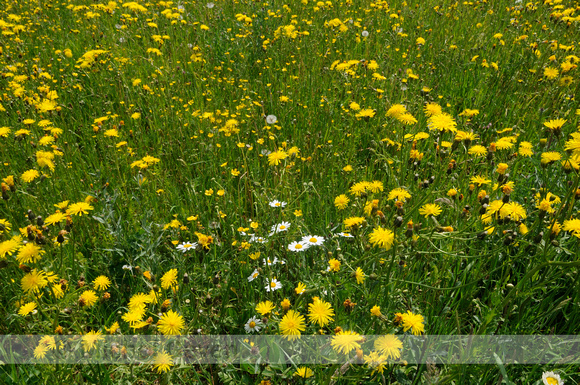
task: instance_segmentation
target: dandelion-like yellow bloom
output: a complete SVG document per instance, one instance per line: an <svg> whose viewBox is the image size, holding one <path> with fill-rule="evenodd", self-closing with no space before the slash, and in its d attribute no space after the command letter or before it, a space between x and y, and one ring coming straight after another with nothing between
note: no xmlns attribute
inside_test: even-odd
<svg viewBox="0 0 580 385"><path fill-rule="evenodd" d="M255 308L255 310L263 316L265 316L270 313L271 313L275 306L272 302L268 300L269 301L264 301L257 304Z"/></svg>
<svg viewBox="0 0 580 385"><path fill-rule="evenodd" d="M93 306L97 302L99 297L97 295L95 291L91 290L86 290L88 291L83 292L79 298L79 302L83 305L89 307Z"/></svg>
<svg viewBox="0 0 580 385"><path fill-rule="evenodd" d="M110 286L111 282L109 278L103 275L101 275L96 278L93 282L94 288L97 290L105 290Z"/></svg>
<svg viewBox="0 0 580 385"><path fill-rule="evenodd" d="M155 369L156 369L158 373L164 373L170 370L171 366L173 366L173 357L167 353L163 350L155 356L153 360L154 368Z"/></svg>
<svg viewBox="0 0 580 385"><path fill-rule="evenodd" d="M411 311L407 311L407 313L403 313L400 315L402 322L404 332L406 332L411 328L414 335L419 335L424 332L424 317L421 315L412 313Z"/></svg>
<svg viewBox="0 0 580 385"><path fill-rule="evenodd" d="M95 208L88 203L83 201L81 202L73 203L68 207L67 212L70 215L77 215L82 216L83 214L87 215L89 211L94 209Z"/></svg>
<svg viewBox="0 0 580 385"><path fill-rule="evenodd" d="M36 170L32 170L34 169L26 171L21 175L22 180L27 183L29 183L33 181L35 179L40 176L40 173Z"/></svg>
<svg viewBox="0 0 580 385"><path fill-rule="evenodd" d="M304 316L297 312L293 310L289 310L284 316L280 322L279 326L281 334L285 335L287 339L291 340L292 339L298 338L305 329L305 320Z"/></svg>
<svg viewBox="0 0 580 385"><path fill-rule="evenodd" d="M306 289L306 285L303 283L301 282L300 281L295 289L295 293L298 295L300 295L304 293Z"/></svg>
<svg viewBox="0 0 580 385"><path fill-rule="evenodd" d="M158 322L157 327L160 332L165 335L180 335L182 330L184 326L184 321L183 317L179 314L171 310L170 310L162 315Z"/></svg>
<svg viewBox="0 0 580 385"><path fill-rule="evenodd" d="M25 293L36 292L43 288L47 286L48 282L46 278L46 274L43 270L38 271L37 269L33 269L32 271L24 276L21 281L21 285L22 289Z"/></svg>
<svg viewBox="0 0 580 385"><path fill-rule="evenodd" d="M557 152L545 152L541 154L541 163L544 164L549 164L560 160L561 158L561 154Z"/></svg>
<svg viewBox="0 0 580 385"><path fill-rule="evenodd" d="M576 237L580 238L580 219L569 219L571 220L566 220L563 222L562 229L565 231L571 232Z"/></svg>
<svg viewBox="0 0 580 385"><path fill-rule="evenodd" d="M269 154L268 157L269 165L279 165L281 161L287 158L288 157L288 153L282 150L278 150Z"/></svg>
<svg viewBox="0 0 580 385"><path fill-rule="evenodd" d="M35 302L30 302L26 304L21 306L18 313L19 315L26 316L35 310L37 305L36 304Z"/></svg>
<svg viewBox="0 0 580 385"><path fill-rule="evenodd" d="M380 308L380 306L376 305L374 305L371 309L370 311L372 316L379 317L382 315Z"/></svg>
<svg viewBox="0 0 580 385"><path fill-rule="evenodd" d="M162 276L161 281L161 285L163 289L169 289L173 287L177 284L177 278L178 270L176 269L171 269Z"/></svg>
<svg viewBox="0 0 580 385"><path fill-rule="evenodd" d="M104 339L101 332L99 331L90 331L89 333L85 334L82 338L82 344L85 351L87 352L96 347L97 342L98 342Z"/></svg>
<svg viewBox="0 0 580 385"><path fill-rule="evenodd" d="M370 234L369 239L370 243L374 246L376 246L386 249L384 250L389 250L392 246L394 242L394 232L389 229L381 228L383 227L379 227L372 230L374 231Z"/></svg>
<svg viewBox="0 0 580 385"><path fill-rule="evenodd" d="M420 214L425 216L425 218L426 218L432 215L433 216L438 216L442 211L441 207L439 205L430 203L422 206L419 210Z"/></svg>
<svg viewBox="0 0 580 385"><path fill-rule="evenodd" d="M375 351L371 351L368 355L364 355L364 361L366 365L367 363L368 368L372 368L373 370L372 375L374 372L383 373L387 363L387 357Z"/></svg>
<svg viewBox="0 0 580 385"><path fill-rule="evenodd" d="M330 303L321 300L316 298L313 303L310 303L308 307L309 313L308 315L310 322L316 322L319 326L324 327L333 320L334 312Z"/></svg>
<svg viewBox="0 0 580 385"><path fill-rule="evenodd" d="M9 240L0 243L0 259L6 259L6 256L10 256L11 255L20 247L21 243L20 237L16 237Z"/></svg>
<svg viewBox="0 0 580 385"><path fill-rule="evenodd" d="M347 207L350 200L346 195L342 194L338 196L337 196L334 201L334 205L340 210L342 210L346 208Z"/></svg>
<svg viewBox="0 0 580 385"><path fill-rule="evenodd" d="M306 378L312 377L314 375L313 371L309 368L303 366L298 368L297 369L294 373L295 376Z"/></svg>
<svg viewBox="0 0 580 385"><path fill-rule="evenodd" d="M388 360L390 358L395 359L399 359L400 355L403 345L401 341L397 336L393 335L384 335L376 339L374 343L374 348L378 351L385 355Z"/></svg>
<svg viewBox="0 0 580 385"><path fill-rule="evenodd" d="M332 271L337 272L340 270L341 262L338 260L334 258L333 258L329 260L329 270Z"/></svg>
<svg viewBox="0 0 580 385"><path fill-rule="evenodd" d="M331 345L333 349L340 353L347 354L354 349L360 349L360 342L362 341L362 337L356 332L347 330L348 331L340 331L332 338Z"/></svg>
<svg viewBox="0 0 580 385"><path fill-rule="evenodd" d="M456 129L457 124L452 116L446 113L442 113L440 114L431 116L428 121L428 126L430 130L434 130L447 132L451 131L452 132L457 132L457 127Z"/></svg>
<svg viewBox="0 0 580 385"><path fill-rule="evenodd" d="M37 245L31 242L21 247L19 250L17 257L16 257L19 263L34 263L41 259L42 255L46 252Z"/></svg>
<svg viewBox="0 0 580 385"><path fill-rule="evenodd" d="M366 222L366 220L362 217L348 217L350 218L346 218L343 222L345 226L349 228L361 226L362 224Z"/></svg>

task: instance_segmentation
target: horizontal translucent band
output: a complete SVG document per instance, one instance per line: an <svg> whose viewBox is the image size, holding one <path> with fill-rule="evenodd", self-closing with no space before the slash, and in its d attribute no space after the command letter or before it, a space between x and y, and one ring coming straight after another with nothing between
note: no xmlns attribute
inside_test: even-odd
<svg viewBox="0 0 580 385"><path fill-rule="evenodd" d="M183 335L179 336L115 335L88 334L84 335L33 335L0 335L0 364L157 364L163 359L176 364L327 364L401 364L495 364L499 362L506 364L580 364L580 336L570 335L443 335L418 336L410 335L387 336L371 335L305 335L292 339L276 335Z"/></svg>

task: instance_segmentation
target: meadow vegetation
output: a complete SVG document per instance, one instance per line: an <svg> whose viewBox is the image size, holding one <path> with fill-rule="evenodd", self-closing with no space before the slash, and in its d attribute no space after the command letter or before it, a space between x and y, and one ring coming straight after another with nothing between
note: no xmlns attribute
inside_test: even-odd
<svg viewBox="0 0 580 385"><path fill-rule="evenodd" d="M570 0L520 1L411 1L355 0L311 1L168 1L6 0L0 12L0 173L2 193L0 204L0 333L6 335L85 335L95 343L104 335L256 335L330 335L336 352L353 357L351 366L180 365L169 352L156 352L157 365L1 365L1 383L263 383L456 383L578 383L577 366L473 365L466 366L404 365L396 336L384 340L384 350L356 350L358 335L573 334L580 333L580 185L579 76L580 2ZM38 363L49 363L52 348L47 341L34 350ZM542 372L554 370L561 378L542 379Z"/></svg>

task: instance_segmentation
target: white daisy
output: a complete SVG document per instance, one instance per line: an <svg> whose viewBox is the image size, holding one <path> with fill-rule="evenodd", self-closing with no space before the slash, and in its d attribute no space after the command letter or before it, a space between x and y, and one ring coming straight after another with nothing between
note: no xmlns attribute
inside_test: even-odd
<svg viewBox="0 0 580 385"><path fill-rule="evenodd" d="M322 245L325 241L324 237L315 235L307 235L302 238L301 242L310 246L315 246Z"/></svg>
<svg viewBox="0 0 580 385"><path fill-rule="evenodd" d="M249 282L251 282L259 276L259 273L257 269L255 269L251 275L247 278Z"/></svg>
<svg viewBox="0 0 580 385"><path fill-rule="evenodd" d="M274 278L270 280L272 281L267 281L267 285L265 287L266 291L269 292L277 290L281 288L282 288L282 286L281 282Z"/></svg>
<svg viewBox="0 0 580 385"><path fill-rule="evenodd" d="M273 234L285 231L287 231L291 224L288 222L283 222L272 226L271 230Z"/></svg>
<svg viewBox="0 0 580 385"><path fill-rule="evenodd" d="M183 242L177 246L177 249L183 252L184 253L191 249L195 249L196 248L198 244L195 242Z"/></svg>
<svg viewBox="0 0 580 385"><path fill-rule="evenodd" d="M287 202L283 202L276 200L272 200L274 201L269 202L269 206L272 207L279 207L281 208L286 206Z"/></svg>
<svg viewBox="0 0 580 385"><path fill-rule="evenodd" d="M564 382L560 377L559 375L551 371L549 372L544 372L542 376L542 378L543 384L548 385L560 385L564 384Z"/></svg>
<svg viewBox="0 0 580 385"><path fill-rule="evenodd" d="M254 234L253 233L248 241L251 243L256 243L254 242L261 243L266 243L267 241L267 239L263 237L259 236L257 236Z"/></svg>
<svg viewBox="0 0 580 385"><path fill-rule="evenodd" d="M261 320L255 316L254 316L248 320L244 327L247 333L259 332L263 324Z"/></svg>
<svg viewBox="0 0 580 385"><path fill-rule="evenodd" d="M277 264L275 263L285 264L285 261L281 260L278 260L277 256L276 258L275 256L274 260L269 259L271 258L263 259L263 264L266 265L271 266Z"/></svg>
<svg viewBox="0 0 580 385"><path fill-rule="evenodd" d="M306 251L304 250L308 249L309 245L301 241L302 242L292 242L290 245L289 243L288 249L291 251L297 252Z"/></svg>
<svg viewBox="0 0 580 385"><path fill-rule="evenodd" d="M339 235L339 236L347 238L353 238L353 235L349 234L351 233L346 232L342 232L337 234Z"/></svg>

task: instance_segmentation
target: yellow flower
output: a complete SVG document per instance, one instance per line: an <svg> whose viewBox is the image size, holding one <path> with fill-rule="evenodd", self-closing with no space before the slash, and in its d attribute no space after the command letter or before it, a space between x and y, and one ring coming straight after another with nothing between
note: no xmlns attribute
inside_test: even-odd
<svg viewBox="0 0 580 385"><path fill-rule="evenodd" d="M419 210L420 214L425 216L425 218L426 218L432 215L433 216L437 216L441 214L442 210L440 206L436 204L424 204Z"/></svg>
<svg viewBox="0 0 580 385"><path fill-rule="evenodd" d="M333 321L334 312L330 303L321 300L316 298L313 303L310 303L308 307L309 313L308 315L310 322L314 322L322 327L326 326L329 322Z"/></svg>
<svg viewBox="0 0 580 385"><path fill-rule="evenodd" d="M394 232L388 229L386 229L379 227L373 230L369 237L369 241L373 246L377 246L386 249L384 250L389 250L392 246L394 242Z"/></svg>
<svg viewBox="0 0 580 385"><path fill-rule="evenodd" d="M550 67L546 67L544 70L544 76L550 80L555 78L558 77L559 73L558 69Z"/></svg>
<svg viewBox="0 0 580 385"><path fill-rule="evenodd" d="M330 261L329 259L329 270L332 271L337 272L340 270L341 262L334 258L333 257Z"/></svg>
<svg viewBox="0 0 580 385"><path fill-rule="evenodd" d="M36 170L32 170L34 169L26 171L21 175L22 180L27 183L29 183L33 181L35 179L40 176L40 173Z"/></svg>
<svg viewBox="0 0 580 385"><path fill-rule="evenodd" d="M378 351L385 355L387 359L391 358L394 359L398 359L400 356L400 349L402 349L403 345L400 339L394 335L385 335L377 338L374 342L374 348Z"/></svg>
<svg viewBox="0 0 580 385"><path fill-rule="evenodd" d="M414 314L410 311L407 311L407 313L404 313L400 316L402 320L403 328L404 332L406 332L411 328L414 335L420 335L424 330L424 317L418 314Z"/></svg>
<svg viewBox="0 0 580 385"><path fill-rule="evenodd" d="M269 165L279 165L281 161L282 160L286 159L288 157L288 153L282 150L278 150L269 154L268 157Z"/></svg>
<svg viewBox="0 0 580 385"><path fill-rule="evenodd" d="M306 289L306 285L303 283L301 282L300 281L295 289L295 293L298 295L300 295L304 293Z"/></svg>
<svg viewBox="0 0 580 385"><path fill-rule="evenodd" d="M165 335L180 335L182 330L184 326L184 320L182 316L175 312L171 310L167 311L169 312L163 314L157 323L157 327L160 332Z"/></svg>
<svg viewBox="0 0 580 385"><path fill-rule="evenodd" d="M314 375L313 371L309 368L303 366L298 368L297 369L294 373L295 376L306 378L312 377Z"/></svg>
<svg viewBox="0 0 580 385"><path fill-rule="evenodd" d="M48 283L45 272L41 270L39 271L34 268L31 272L24 276L21 280L21 285L22 289L25 293L36 292L40 291L40 289L44 288Z"/></svg>
<svg viewBox="0 0 580 385"><path fill-rule="evenodd" d="M365 279L365 275L363 271L360 267L357 267L356 271L355 272L355 277L358 284L362 284L363 283Z"/></svg>
<svg viewBox="0 0 580 385"><path fill-rule="evenodd" d="M87 352L96 347L96 343L104 339L101 332L99 331L90 331L89 333L85 334L82 338L82 344L85 351L86 352Z"/></svg>
<svg viewBox="0 0 580 385"><path fill-rule="evenodd" d="M440 114L431 116L428 121L428 126L429 130L435 130L447 132L449 131L453 132L457 131L456 125L457 125L455 121L452 116L446 113L442 113Z"/></svg>
<svg viewBox="0 0 580 385"><path fill-rule="evenodd" d="M110 286L111 282L109 278L103 275L101 275L96 278L93 282L94 288L97 290L105 290Z"/></svg>
<svg viewBox="0 0 580 385"><path fill-rule="evenodd" d="M79 303L83 306L91 307L92 306L98 301L98 297L96 293L92 290L86 290L80 295L79 299Z"/></svg>
<svg viewBox="0 0 580 385"><path fill-rule="evenodd" d="M380 310L380 306L376 305L374 305L371 309L370 311L372 316L379 317L383 316L382 315Z"/></svg>
<svg viewBox="0 0 580 385"><path fill-rule="evenodd" d="M348 331L340 331L332 338L331 345L333 349L340 353L347 354L354 349L360 349L360 342L362 341L362 337L356 332L346 330Z"/></svg>
<svg viewBox="0 0 580 385"><path fill-rule="evenodd" d="M70 215L77 215L81 216L84 214L88 214L88 211L95 209L89 203L82 201L84 202L79 202L71 204L68 208L67 210L67 214Z"/></svg>
<svg viewBox="0 0 580 385"><path fill-rule="evenodd" d="M37 305L36 304L35 302L30 302L26 304L21 306L18 313L19 315L26 316L35 310Z"/></svg>
<svg viewBox="0 0 580 385"><path fill-rule="evenodd" d="M174 287L177 283L177 276L178 272L177 269L171 269L162 276L161 280L161 284L162 288L167 290L168 289Z"/></svg>
<svg viewBox="0 0 580 385"><path fill-rule="evenodd" d="M34 263L41 259L42 254L46 252L35 244L30 242L20 248L17 257L16 257L19 263Z"/></svg>
<svg viewBox="0 0 580 385"><path fill-rule="evenodd" d="M165 350L163 350L155 356L153 360L154 368L155 369L157 369L158 373L164 373L170 370L171 366L173 366L173 360L172 356L165 352Z"/></svg>
<svg viewBox="0 0 580 385"><path fill-rule="evenodd" d="M272 302L268 300L269 301L264 301L257 304L255 308L255 310L263 316L265 316L270 313L274 308L275 307L273 303Z"/></svg>
<svg viewBox="0 0 580 385"><path fill-rule="evenodd" d="M301 335L301 332L305 330L305 317L298 312L290 309L280 322L279 326L281 334L285 335L287 339L291 340L297 338Z"/></svg>
<svg viewBox="0 0 580 385"><path fill-rule="evenodd" d="M342 194L335 198L334 205L340 210L342 210L346 208L347 207L350 200L346 195Z"/></svg>

